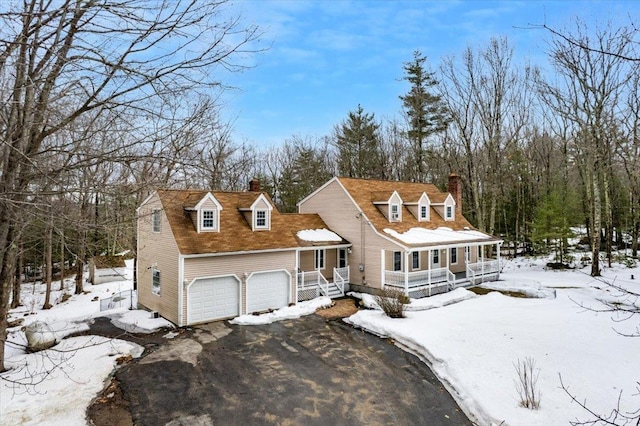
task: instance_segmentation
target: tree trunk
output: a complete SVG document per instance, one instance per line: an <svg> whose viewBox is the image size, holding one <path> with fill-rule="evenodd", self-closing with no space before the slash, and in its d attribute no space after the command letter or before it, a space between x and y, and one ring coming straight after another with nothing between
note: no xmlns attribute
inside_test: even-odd
<svg viewBox="0 0 640 426"><path fill-rule="evenodd" d="M592 266L590 276L600 276L599 257L601 241L601 213L602 208L601 203L600 187L597 172L599 169L598 163L596 162L595 172L588 172L591 182L591 201L592 205L590 210L591 214L591 223L592 225L591 232Z"/></svg>
<svg viewBox="0 0 640 426"><path fill-rule="evenodd" d="M14 273L14 277L12 285L12 289L11 308L14 309L21 306L21 287L22 281L23 259L23 244L21 240L18 246L18 252L16 260L16 265Z"/></svg>
<svg viewBox="0 0 640 426"><path fill-rule="evenodd" d="M52 269L53 235L53 227L50 219L46 225L45 236L45 284L46 282L45 300L43 305L43 309L49 309L52 307L51 302L52 273Z"/></svg>
<svg viewBox="0 0 640 426"><path fill-rule="evenodd" d="M65 246L64 231L61 231L60 234L60 283L59 290L62 291L64 290L64 279L66 271L65 270Z"/></svg>
<svg viewBox="0 0 640 426"><path fill-rule="evenodd" d="M4 242L6 243L0 246L2 255L2 264L0 267L0 284L1 288L0 295L0 372L5 371L4 360L4 353L7 334L6 332L8 320L9 297L11 290L11 285L14 273L12 265L15 265L14 257L15 255L15 247L12 243L13 231L12 227L7 223L5 223L6 231ZM3 227L0 221L0 230Z"/></svg>

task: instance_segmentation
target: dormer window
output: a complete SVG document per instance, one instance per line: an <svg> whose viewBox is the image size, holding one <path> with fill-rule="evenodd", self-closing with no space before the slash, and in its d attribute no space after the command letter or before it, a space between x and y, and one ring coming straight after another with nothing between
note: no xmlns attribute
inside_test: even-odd
<svg viewBox="0 0 640 426"><path fill-rule="evenodd" d="M205 210L201 211L202 215L201 230L215 230L216 228L216 220L215 215L216 211L214 210Z"/></svg>
<svg viewBox="0 0 640 426"><path fill-rule="evenodd" d="M399 221L401 220L400 213L400 209L398 204L391 204L390 209L390 220L393 221Z"/></svg>
<svg viewBox="0 0 640 426"><path fill-rule="evenodd" d="M266 229L267 227L267 211L265 210L256 210L255 213L255 227L258 229Z"/></svg>
<svg viewBox="0 0 640 426"><path fill-rule="evenodd" d="M447 205L446 208L446 214L445 219L448 220L452 220L454 219L453 214L453 206Z"/></svg>
<svg viewBox="0 0 640 426"><path fill-rule="evenodd" d="M425 205L421 205L420 208L420 220L428 220L428 207Z"/></svg>

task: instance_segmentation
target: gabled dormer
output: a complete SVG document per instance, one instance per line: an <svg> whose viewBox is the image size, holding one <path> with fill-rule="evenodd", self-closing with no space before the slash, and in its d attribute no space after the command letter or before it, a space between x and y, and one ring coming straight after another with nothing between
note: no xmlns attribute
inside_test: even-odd
<svg viewBox="0 0 640 426"><path fill-rule="evenodd" d="M433 206L440 216L446 221L455 221L455 216L456 204L452 194L448 194L443 202L436 204L434 202Z"/></svg>
<svg viewBox="0 0 640 426"><path fill-rule="evenodd" d="M403 201L397 191L393 191L388 198L384 198L378 201L373 202L383 214L390 222L402 222L402 211Z"/></svg>
<svg viewBox="0 0 640 426"><path fill-rule="evenodd" d="M220 214L223 208L214 196L209 192L196 204L192 207L184 207L189 213L198 233L205 232L220 232Z"/></svg>
<svg viewBox="0 0 640 426"><path fill-rule="evenodd" d="M271 228L271 215L273 208L271 204L264 194L260 194L250 207L249 209L251 226L253 231L270 230Z"/></svg>
<svg viewBox="0 0 640 426"><path fill-rule="evenodd" d="M418 206L417 217L418 221L423 222L429 221L430 219L431 202L429 198L426 193L423 193L420 198L418 202Z"/></svg>
<svg viewBox="0 0 640 426"><path fill-rule="evenodd" d="M407 193L409 194L402 193L405 198L403 204L412 214L419 222L425 222L430 221L431 200L425 192L421 192L417 193Z"/></svg>

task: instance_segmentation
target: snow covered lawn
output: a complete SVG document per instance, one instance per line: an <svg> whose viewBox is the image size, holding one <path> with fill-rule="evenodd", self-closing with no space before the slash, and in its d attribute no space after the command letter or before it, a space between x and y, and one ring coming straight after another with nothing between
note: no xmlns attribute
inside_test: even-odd
<svg viewBox="0 0 640 426"><path fill-rule="evenodd" d="M380 335L393 338L397 343L425 359L453 394L465 412L481 424L524 425L558 425L590 418L588 413L572 400L561 387L560 376L570 392L598 413L607 415L614 409L621 394L621 408L623 412L632 412L640 408L637 384L640 379L640 338L622 337L619 333L636 333L640 316L619 323L612 320L612 314L589 311L579 305L600 309L604 307L600 300L618 300L617 294L603 283L589 277L586 269L560 272L544 271L543 266L549 259L520 259L507 265L501 281L490 284L509 290L519 290L536 298L514 298L494 292L478 297L463 289L419 301L417 305L429 306L407 311L405 319L390 319L378 310L360 311L345 321ZM541 393L541 406L538 411L519 407L519 397L515 387L517 376L514 364L532 356L539 371L538 389ZM623 266L605 270L604 276L609 280L634 291L640 291L640 268L629 269Z"/></svg>
<svg viewBox="0 0 640 426"><path fill-rule="evenodd" d="M9 311L9 322L22 319L22 324L8 329L7 341L5 345L5 364L10 370L0 375L0 423L8 425L62 425L69 426L86 424L85 416L88 405L104 387L105 381L113 371L119 357L126 356L139 357L143 349L138 345L118 339L108 339L96 336L65 337L76 332L87 330L95 317L108 315L116 326L131 332L149 332L172 325L164 319L154 319L149 312L124 308L101 312L99 300L132 288L132 262L127 260L127 276L125 280L93 286L85 283L85 294L74 295L68 290L52 292L53 309L41 310L44 299L44 284L26 284L22 286L21 299L24 306ZM50 349L30 354L25 350L26 340L23 327L36 321L45 322L55 334L58 344ZM67 279L65 287L73 289L72 280ZM62 303L62 294L69 294L70 298ZM59 282L54 282L53 289L59 289Z"/></svg>

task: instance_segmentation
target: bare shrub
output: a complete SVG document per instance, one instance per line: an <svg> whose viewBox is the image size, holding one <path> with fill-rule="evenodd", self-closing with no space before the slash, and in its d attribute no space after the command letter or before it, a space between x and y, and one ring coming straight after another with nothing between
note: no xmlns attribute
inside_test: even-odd
<svg viewBox="0 0 640 426"><path fill-rule="evenodd" d="M541 392L536 388L540 370L536 368L536 361L531 357L527 357L522 360L518 359L517 363L514 366L516 370L518 378L515 382L516 389L520 399L520 406L530 409L538 409L540 405Z"/></svg>
<svg viewBox="0 0 640 426"><path fill-rule="evenodd" d="M404 318L404 306L410 302L409 297L399 290L386 288L381 290L378 295L374 296L376 302L385 313L385 314L391 318Z"/></svg>

